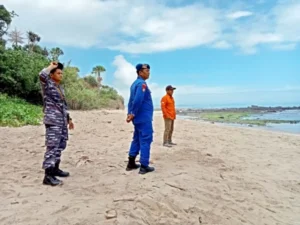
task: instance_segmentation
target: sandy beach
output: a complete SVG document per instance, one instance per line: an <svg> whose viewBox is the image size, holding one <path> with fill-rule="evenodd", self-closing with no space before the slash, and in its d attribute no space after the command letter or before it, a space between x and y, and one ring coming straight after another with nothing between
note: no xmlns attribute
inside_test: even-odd
<svg viewBox="0 0 300 225"><path fill-rule="evenodd" d="M229 127L203 122L176 120L174 135L174 140L178 145L171 148L162 147L163 121L159 113L154 120L154 141L152 145L151 160L156 172L140 176L137 171L125 172L128 148L132 138L133 126L125 122L126 113L122 111L93 111L79 112L71 112L75 125L75 130L70 132L68 147L63 154L61 168L70 172L71 176L64 179L64 186L52 187L42 185L43 171L41 167L44 151L44 126L29 126L18 128L0 128L0 167L1 171L0 180L0 225L7 225L121 225L197 225L201 224L238 225L244 224L263 225L300 225L300 135L245 128Z"/></svg>

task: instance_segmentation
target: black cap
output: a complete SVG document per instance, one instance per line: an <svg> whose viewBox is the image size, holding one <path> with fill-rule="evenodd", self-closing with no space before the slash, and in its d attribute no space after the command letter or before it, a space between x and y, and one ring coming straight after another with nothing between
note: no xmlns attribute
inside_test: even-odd
<svg viewBox="0 0 300 225"><path fill-rule="evenodd" d="M58 62L57 69L59 69L63 70L64 69L64 65L63 64Z"/></svg>
<svg viewBox="0 0 300 225"><path fill-rule="evenodd" d="M51 74L55 72L57 68L58 69L63 70L64 69L64 65L63 64L58 62L57 65L58 66L50 71Z"/></svg>
<svg viewBox="0 0 300 225"><path fill-rule="evenodd" d="M177 88L172 86L173 85L168 85L166 88L166 90L175 90Z"/></svg>

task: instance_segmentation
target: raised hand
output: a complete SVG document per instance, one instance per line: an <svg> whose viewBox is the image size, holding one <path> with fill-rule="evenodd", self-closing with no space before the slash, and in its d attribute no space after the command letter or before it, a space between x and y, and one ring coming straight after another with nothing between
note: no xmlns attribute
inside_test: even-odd
<svg viewBox="0 0 300 225"><path fill-rule="evenodd" d="M51 71L51 70L56 68L58 65L58 63L56 62L51 62L49 66L48 65L48 70Z"/></svg>

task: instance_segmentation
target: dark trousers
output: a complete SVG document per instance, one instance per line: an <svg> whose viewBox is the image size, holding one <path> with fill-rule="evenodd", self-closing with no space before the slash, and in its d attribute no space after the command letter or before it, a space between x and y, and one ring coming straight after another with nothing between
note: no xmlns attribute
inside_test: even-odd
<svg viewBox="0 0 300 225"><path fill-rule="evenodd" d="M139 153L140 151L140 161L141 165L146 166L150 165L149 164L150 152L151 144L153 141L153 132L152 121L149 122L136 124L134 126L134 133L132 142L130 148L129 152L129 156L136 157Z"/></svg>
<svg viewBox="0 0 300 225"><path fill-rule="evenodd" d="M62 126L46 125L46 139L45 143L46 147L46 151L44 157L43 165L43 169L48 169L46 168L54 167L56 162L60 161L61 156L61 152L65 149L67 145L68 135L68 130L67 126Z"/></svg>

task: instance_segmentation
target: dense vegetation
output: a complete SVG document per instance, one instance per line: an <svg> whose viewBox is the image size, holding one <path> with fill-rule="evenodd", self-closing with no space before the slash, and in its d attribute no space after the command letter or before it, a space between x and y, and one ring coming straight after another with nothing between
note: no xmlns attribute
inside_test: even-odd
<svg viewBox="0 0 300 225"><path fill-rule="evenodd" d="M48 49L39 45L41 37L32 31L28 31L25 36L16 28L10 31L9 27L14 17L19 16L14 12L8 12L4 6L0 4L0 102L0 111L1 115L0 120L0 125L13 125L36 124L36 120L30 120L36 116L41 117L41 112L36 109L41 109L42 99L38 77L38 73L52 61L58 61L60 56L65 53L59 47ZM111 87L102 84L101 73L105 71L105 67L98 65L92 68L91 75L84 77L79 76L79 69L68 62L65 64L63 83L65 89L67 101L70 109L79 110L84 110L106 108L113 108L118 109L124 107L123 98ZM35 104L34 106L27 103Z"/></svg>
<svg viewBox="0 0 300 225"><path fill-rule="evenodd" d="M40 121L42 117L42 112L41 107L31 104L27 103L25 100L18 98L9 97L5 94L1 94L0 97L0 126L13 126L32 125L36 125L40 124Z"/></svg>

